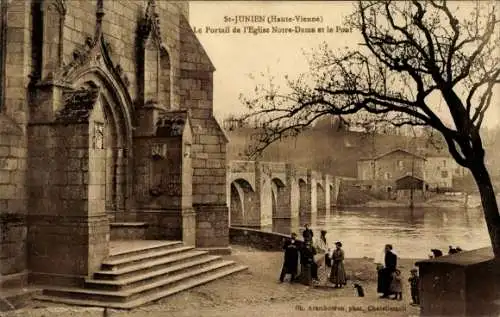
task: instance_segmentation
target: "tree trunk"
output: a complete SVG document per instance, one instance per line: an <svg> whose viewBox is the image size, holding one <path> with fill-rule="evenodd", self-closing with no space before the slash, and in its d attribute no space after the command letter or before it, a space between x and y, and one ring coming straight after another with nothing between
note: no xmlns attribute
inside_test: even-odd
<svg viewBox="0 0 500 317"><path fill-rule="evenodd" d="M470 168L479 190L484 214L494 253L496 258L500 258L500 216L495 194L490 176L483 160L479 161Z"/></svg>

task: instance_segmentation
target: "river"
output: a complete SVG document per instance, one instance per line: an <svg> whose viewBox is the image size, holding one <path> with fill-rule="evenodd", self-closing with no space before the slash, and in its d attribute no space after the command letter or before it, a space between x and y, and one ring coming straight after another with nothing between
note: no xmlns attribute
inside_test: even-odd
<svg viewBox="0 0 500 317"><path fill-rule="evenodd" d="M427 258L433 248L442 250L446 255L449 245L458 246L465 250L489 246L490 242L483 215L481 209L443 208L393 208L347 208L332 210L329 215L317 216L311 225L315 235L319 237L319 230L327 230L327 238L329 245L333 245L336 241L341 241L347 257L380 257L385 244L391 243L399 256L403 258ZM293 231L300 233L302 229L294 225Z"/></svg>

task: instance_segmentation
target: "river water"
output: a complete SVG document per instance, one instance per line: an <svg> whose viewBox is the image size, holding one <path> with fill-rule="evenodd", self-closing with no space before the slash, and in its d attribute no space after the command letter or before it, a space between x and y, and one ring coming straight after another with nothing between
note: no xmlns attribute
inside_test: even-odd
<svg viewBox="0 0 500 317"><path fill-rule="evenodd" d="M329 245L333 245L336 241L341 241L347 257L365 257L380 258L385 244L389 243L393 245L396 252L401 258L427 258L430 253L430 249L440 249L446 255L449 245L458 246L465 250L489 246L490 242L483 215L482 210L477 208L415 208L392 208L362 208L333 210L328 216L316 216L316 220L311 224L315 237L319 235L321 229L327 230L327 238ZM303 228L293 227L291 230L300 234Z"/></svg>

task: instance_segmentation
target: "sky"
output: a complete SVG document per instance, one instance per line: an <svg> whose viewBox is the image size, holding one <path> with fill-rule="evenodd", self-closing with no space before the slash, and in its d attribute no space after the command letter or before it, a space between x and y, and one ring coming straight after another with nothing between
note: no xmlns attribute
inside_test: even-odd
<svg viewBox="0 0 500 317"><path fill-rule="evenodd" d="M345 28L344 18L353 11L353 3L345 1L332 1L328 2L316 1L305 2L297 1L192 1L190 5L190 23L213 63L216 69L214 76L214 114L219 120L230 114L240 114L246 111L239 98L240 94L251 96L258 82L255 78L262 74L274 76L278 82L286 75L293 78L308 70L308 63L305 55L325 42L332 48L352 47L362 42L360 35ZM304 28L325 28L325 33L263 33L265 28L293 28L297 26ZM500 107L496 97L484 125L490 127L499 126ZM250 19L255 16L264 17L265 21L249 21L241 22L242 18ZM259 34L250 33L249 26L257 30L261 27ZM287 17L294 19L294 21L283 21ZM240 33L236 33L235 27L239 28ZM297 22L301 18L310 19ZM229 26L229 33L221 33L226 31ZM439 108L440 101L435 101Z"/></svg>

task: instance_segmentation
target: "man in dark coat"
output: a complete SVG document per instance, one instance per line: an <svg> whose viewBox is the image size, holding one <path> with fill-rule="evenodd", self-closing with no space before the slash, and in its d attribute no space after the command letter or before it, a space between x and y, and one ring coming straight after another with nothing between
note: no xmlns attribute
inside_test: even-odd
<svg viewBox="0 0 500 317"><path fill-rule="evenodd" d="M283 245L284 255L284 262L280 276L280 282L283 282L286 274L290 274L291 276L290 282L295 281L297 275L297 271L299 255L299 247L296 241L296 234L292 232L291 238L286 240Z"/></svg>
<svg viewBox="0 0 500 317"><path fill-rule="evenodd" d="M313 281L318 279L317 270L317 266L314 260L314 255L316 254L316 250L312 245L311 241L306 241L300 250L301 268L301 274L300 279L303 284L308 285Z"/></svg>
<svg viewBox="0 0 500 317"><path fill-rule="evenodd" d="M378 278L380 279L378 284L379 292L381 292L384 294L380 298L388 298L390 294L390 287L392 280L392 273L396 271L397 263L397 257L392 251L393 247L388 243L385 248L384 268L380 269Z"/></svg>
<svg viewBox="0 0 500 317"><path fill-rule="evenodd" d="M312 241L313 237L313 231L310 229L308 224L305 224L305 231L304 229L303 234L304 242L311 241Z"/></svg>

